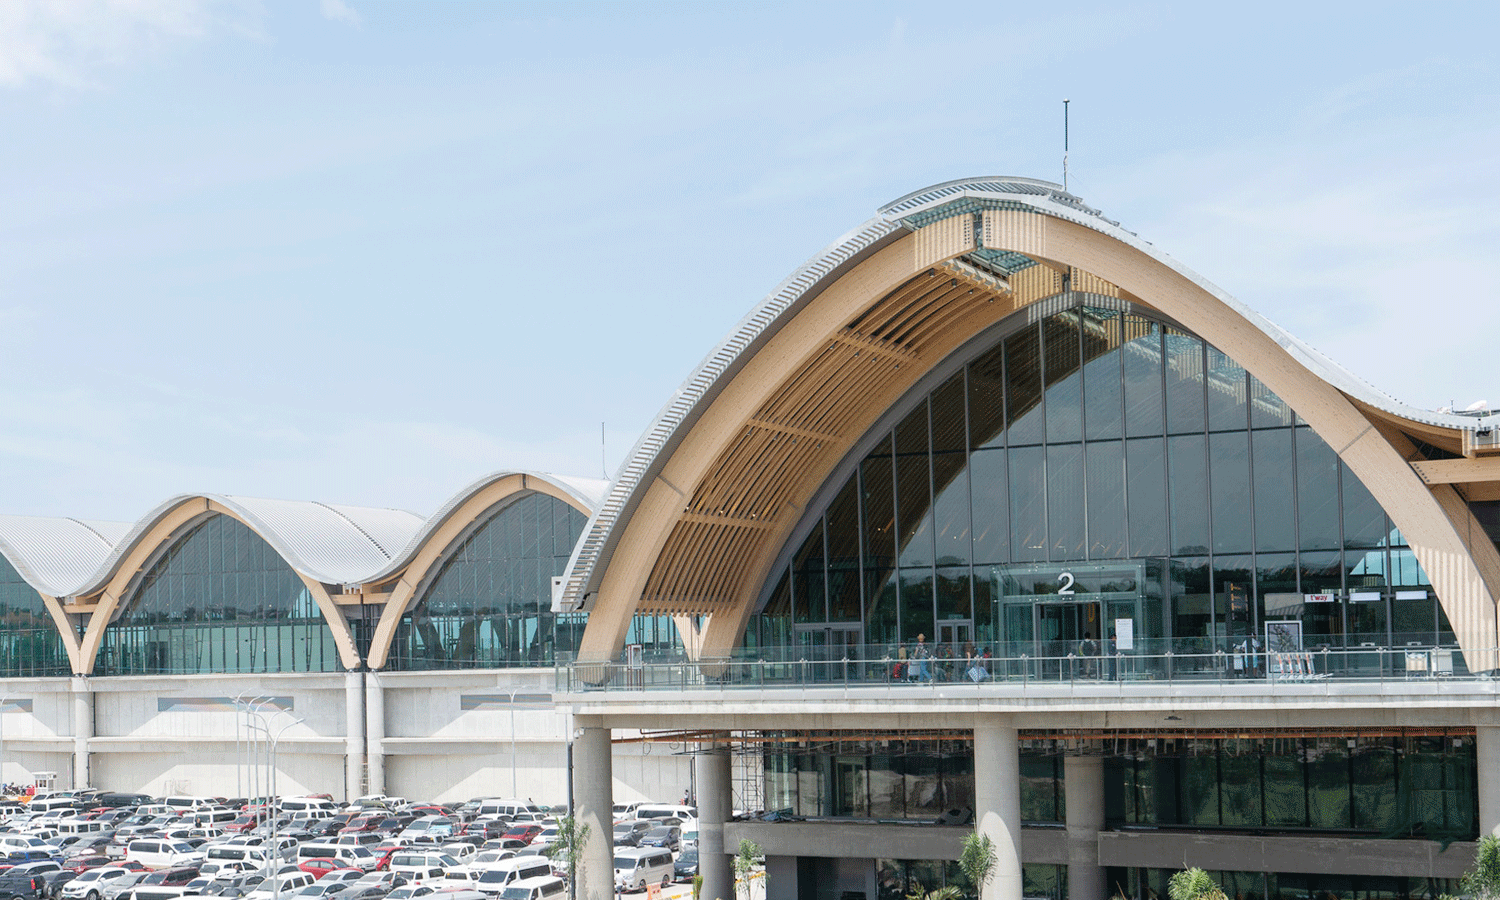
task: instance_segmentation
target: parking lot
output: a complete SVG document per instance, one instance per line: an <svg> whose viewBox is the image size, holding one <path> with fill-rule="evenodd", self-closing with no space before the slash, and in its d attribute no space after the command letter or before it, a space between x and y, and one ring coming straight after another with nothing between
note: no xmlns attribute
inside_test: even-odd
<svg viewBox="0 0 1500 900"><path fill-rule="evenodd" d="M398 797L374 796L339 805L325 795L274 798L149 797L145 795L82 791L48 793L0 804L0 897L18 900L169 900L180 897L216 897L270 900L559 900L566 895L567 854L548 849L567 846L566 810L552 810L524 799L476 798L464 803L421 803ZM697 809L677 804L625 804L617 807L614 834L617 886L641 897L647 883L669 900L691 896L691 879L696 870Z"/></svg>

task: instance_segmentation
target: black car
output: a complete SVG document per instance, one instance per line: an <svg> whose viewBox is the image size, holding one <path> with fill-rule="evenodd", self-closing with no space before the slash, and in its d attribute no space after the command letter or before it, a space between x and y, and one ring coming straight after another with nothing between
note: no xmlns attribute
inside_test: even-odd
<svg viewBox="0 0 1500 900"><path fill-rule="evenodd" d="M698 873L698 851L696 847L690 847L681 851L674 864L674 876L677 881L688 882Z"/></svg>
<svg viewBox="0 0 1500 900"><path fill-rule="evenodd" d="M75 878L79 873L69 869L61 869L45 873L41 876L45 882L45 896L54 900L59 897L62 889L65 884Z"/></svg>
<svg viewBox="0 0 1500 900"><path fill-rule="evenodd" d="M45 900L46 880L43 874L6 874L0 875L0 900Z"/></svg>

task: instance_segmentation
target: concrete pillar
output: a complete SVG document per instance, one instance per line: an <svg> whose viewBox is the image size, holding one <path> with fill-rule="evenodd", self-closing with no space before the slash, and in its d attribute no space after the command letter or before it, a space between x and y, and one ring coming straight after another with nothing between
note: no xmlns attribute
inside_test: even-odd
<svg viewBox="0 0 1500 900"><path fill-rule="evenodd" d="M599 721L577 718L573 751L573 794L577 807L574 813L575 824L588 829L587 838L577 861L576 900L611 900L615 897L613 874L613 816L611 731Z"/></svg>
<svg viewBox="0 0 1500 900"><path fill-rule="evenodd" d="M365 715L366 745L365 750L368 768L368 793L373 794L386 794L384 742L385 732L385 709L383 689L377 673L369 672L364 680L365 692Z"/></svg>
<svg viewBox="0 0 1500 900"><path fill-rule="evenodd" d="M993 842L996 855L992 876L981 893L981 900L1022 900L1021 833L1018 732L1005 717L984 715L976 718L974 732L976 830Z"/></svg>
<svg viewBox="0 0 1500 900"><path fill-rule="evenodd" d="M739 848L726 846L724 840L724 826L732 814L731 756L726 748L716 747L696 756L699 821L699 872L704 878L700 898L729 898L737 896L731 860Z"/></svg>
<svg viewBox="0 0 1500 900"><path fill-rule="evenodd" d="M1480 835L1493 834L1500 835L1500 726L1476 726L1477 781Z"/></svg>
<svg viewBox="0 0 1500 900"><path fill-rule="evenodd" d="M366 735L364 718L365 696L365 673L353 671L345 673L346 747L345 802L350 801L362 795Z"/></svg>
<svg viewBox="0 0 1500 900"><path fill-rule="evenodd" d="M1064 780L1068 865L1068 900L1106 900L1108 895L1104 868L1099 865L1098 844L1105 817L1104 768L1102 757L1080 757L1066 756L1064 760Z"/></svg>
<svg viewBox="0 0 1500 900"><path fill-rule="evenodd" d="M90 741L93 736L94 714L94 698L86 677L76 676L70 680L73 711L73 789L80 789L90 786Z"/></svg>

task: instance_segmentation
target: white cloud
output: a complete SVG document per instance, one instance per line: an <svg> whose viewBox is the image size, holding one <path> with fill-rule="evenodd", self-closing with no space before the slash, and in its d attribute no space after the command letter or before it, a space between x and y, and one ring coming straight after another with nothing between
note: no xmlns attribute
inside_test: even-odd
<svg viewBox="0 0 1500 900"><path fill-rule="evenodd" d="M251 5L233 0L94 0L90 2L50 2L46 0L8 0L0 5L0 86L19 87L38 82L81 88L93 83L96 71L158 52L169 45L201 40L220 29L238 27Z"/></svg>
<svg viewBox="0 0 1500 900"><path fill-rule="evenodd" d="M358 13L343 0L320 0L320 9L323 16L332 21L339 21L358 24L362 21Z"/></svg>

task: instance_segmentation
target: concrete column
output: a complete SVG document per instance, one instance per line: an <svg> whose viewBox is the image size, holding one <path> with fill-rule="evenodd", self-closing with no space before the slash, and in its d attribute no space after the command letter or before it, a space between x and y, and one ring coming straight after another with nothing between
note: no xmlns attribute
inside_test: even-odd
<svg viewBox="0 0 1500 900"><path fill-rule="evenodd" d="M613 874L613 843L612 750L610 729L598 722L575 718L575 736L573 747L573 794L577 807L574 813L574 821L579 827L588 829L587 838L577 861L576 900L611 900L615 897Z"/></svg>
<svg viewBox="0 0 1500 900"><path fill-rule="evenodd" d="M94 713L94 698L89 686L87 678L75 676L70 681L73 711L73 788L78 789L90 787L90 742L93 735Z"/></svg>
<svg viewBox="0 0 1500 900"><path fill-rule="evenodd" d="M993 842L997 857L992 876L982 891L981 900L1022 900L1021 832L1018 731L1002 716L978 716L974 728L975 794L977 831Z"/></svg>
<svg viewBox="0 0 1500 900"><path fill-rule="evenodd" d="M383 689L377 673L369 672L364 680L365 692L365 713L366 747L368 770L368 793L373 794L384 794L387 790L385 772L384 738L385 734L385 709Z"/></svg>
<svg viewBox="0 0 1500 900"><path fill-rule="evenodd" d="M364 718L365 692L364 673L352 671L345 675L346 737L346 751L345 802L352 800L363 794L362 787L365 756L366 728Z"/></svg>
<svg viewBox="0 0 1500 900"><path fill-rule="evenodd" d="M700 898L731 898L737 896L731 859L739 848L726 846L724 840L724 825L732 815L731 756L726 748L716 747L696 756L699 821L699 872L704 880Z"/></svg>
<svg viewBox="0 0 1500 900"><path fill-rule="evenodd" d="M1068 864L1068 895L1071 900L1105 900L1108 896L1105 871L1099 864L1098 844L1105 817L1104 768L1102 757L1068 757L1064 758L1064 779Z"/></svg>
<svg viewBox="0 0 1500 900"><path fill-rule="evenodd" d="M1476 726L1477 781L1480 835L1493 834L1500 835L1500 726Z"/></svg>

